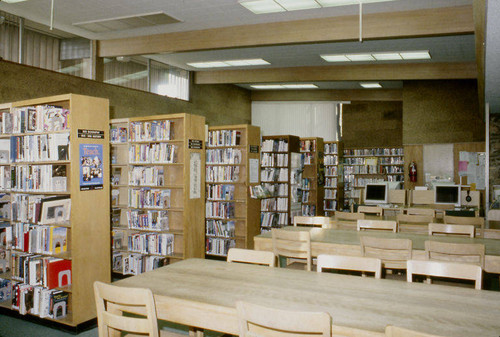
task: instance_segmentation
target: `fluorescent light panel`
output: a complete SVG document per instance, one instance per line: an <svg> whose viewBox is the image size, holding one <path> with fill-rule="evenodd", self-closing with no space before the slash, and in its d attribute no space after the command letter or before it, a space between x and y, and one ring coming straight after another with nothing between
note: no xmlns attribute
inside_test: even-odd
<svg viewBox="0 0 500 337"><path fill-rule="evenodd" d="M314 0L275 0L276 2L288 11L299 10L317 8L321 8L320 4Z"/></svg>
<svg viewBox="0 0 500 337"><path fill-rule="evenodd" d="M319 56L328 62L345 62L376 61L382 61L405 60L431 59L430 51L406 51L402 52L378 52L374 53L352 54L341 54L321 55Z"/></svg>
<svg viewBox="0 0 500 337"><path fill-rule="evenodd" d="M375 82L366 82L364 83L360 83L360 85L364 88L381 88L383 87L379 84L381 83Z"/></svg>
<svg viewBox="0 0 500 337"><path fill-rule="evenodd" d="M371 3L380 2L397 1L395 0L240 0L239 3L246 8L255 14L274 13L278 12L311 9L325 7L339 6L352 5L356 5L360 3Z"/></svg>
<svg viewBox="0 0 500 337"><path fill-rule="evenodd" d="M241 1L240 4L255 14L273 13L280 12L284 12L285 10L284 8L274 1L272 0L250 0L248 1Z"/></svg>
<svg viewBox="0 0 500 337"><path fill-rule="evenodd" d="M375 61L375 58L370 54L346 54L345 56L351 61L357 61L355 62L364 61Z"/></svg>
<svg viewBox="0 0 500 337"><path fill-rule="evenodd" d="M429 51L412 51L410 52L400 52L401 55L404 60L427 59L431 59L431 57L429 53Z"/></svg>
<svg viewBox="0 0 500 337"><path fill-rule="evenodd" d="M187 63L189 66L197 68L218 68L222 67L241 66L269 65L270 63L262 59L244 59L242 60L235 60L219 61L203 62Z"/></svg>
<svg viewBox="0 0 500 337"><path fill-rule="evenodd" d="M27 1L28 0L2 0L3 2L8 3L15 3Z"/></svg>
<svg viewBox="0 0 500 337"><path fill-rule="evenodd" d="M252 88L257 89L313 89L318 88L316 85L312 84L274 84L270 85L251 85Z"/></svg>

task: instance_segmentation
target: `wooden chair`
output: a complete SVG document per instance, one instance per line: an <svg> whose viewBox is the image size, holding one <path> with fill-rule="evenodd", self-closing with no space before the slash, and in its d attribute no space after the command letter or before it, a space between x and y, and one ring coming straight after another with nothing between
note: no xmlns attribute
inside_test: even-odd
<svg viewBox="0 0 500 337"><path fill-rule="evenodd" d="M403 239L381 238L364 235L360 236L362 256L377 258L381 260L384 268L395 269L406 269L406 261L412 259L412 241L408 239Z"/></svg>
<svg viewBox="0 0 500 337"><path fill-rule="evenodd" d="M374 220L358 220L357 223L357 229L358 231L369 230L379 230L397 232L398 230L397 222L396 221Z"/></svg>
<svg viewBox="0 0 500 337"><path fill-rule="evenodd" d="M463 225L449 224L433 223L429 223L428 228L428 235L432 236L437 234L440 235L447 235L468 236L474 239L475 235L475 227L471 225Z"/></svg>
<svg viewBox="0 0 500 337"><path fill-rule="evenodd" d="M239 301L236 305L239 323L239 337L254 337L259 336L264 337L285 336L322 337L331 337L332 331L332 324L330 314L323 312L291 311L287 310L271 308L265 306Z"/></svg>
<svg viewBox="0 0 500 337"><path fill-rule="evenodd" d="M398 222L398 227L400 232L408 232L424 234L428 231L428 223L435 222L435 218L430 216L424 215L418 215L398 214L396 218L397 224Z"/></svg>
<svg viewBox="0 0 500 337"><path fill-rule="evenodd" d="M445 215L443 219L445 224L451 224L468 225L472 225L481 229L481 233L484 233L484 228L485 222L483 217L471 217L453 216Z"/></svg>
<svg viewBox="0 0 500 337"><path fill-rule="evenodd" d="M227 262L238 262L243 263L263 265L271 267L275 267L275 256L273 252L267 251L260 251L247 249L235 248L230 248L228 252L227 258Z"/></svg>
<svg viewBox="0 0 500 337"><path fill-rule="evenodd" d="M433 335L429 334L406 329L389 325L388 325L385 330L385 336L388 337L441 337L443 336Z"/></svg>
<svg viewBox="0 0 500 337"><path fill-rule="evenodd" d="M357 227L357 220L361 220L366 218L366 215L364 213L360 213L346 212L336 211L334 216L335 222L335 227L338 229L356 229Z"/></svg>
<svg viewBox="0 0 500 337"><path fill-rule="evenodd" d="M294 216L293 221L294 226L318 226L322 228L332 228L332 222L330 217L322 216Z"/></svg>
<svg viewBox="0 0 500 337"><path fill-rule="evenodd" d="M430 240L425 241L425 251L427 260L447 261L465 263L476 264L483 268L484 267L485 253L485 246L482 244L476 244L456 243L442 242Z"/></svg>
<svg viewBox="0 0 500 337"><path fill-rule="evenodd" d="M434 209L426 208L409 208L406 210L406 214L411 215L418 215L427 216L436 217L436 212Z"/></svg>
<svg viewBox="0 0 500 337"><path fill-rule="evenodd" d="M115 336L115 332L121 331L144 334L151 336L158 337L159 335L155 304L152 292L148 289L120 287L96 281L94 284L94 289L97 311L98 331L100 337ZM141 312L146 316L140 318L123 316L124 312Z"/></svg>
<svg viewBox="0 0 500 337"><path fill-rule="evenodd" d="M369 214L373 214L382 217L383 213L383 208L379 206L358 206L358 208L357 212L360 213Z"/></svg>
<svg viewBox="0 0 500 337"><path fill-rule="evenodd" d="M293 231L281 229L272 229L272 234L273 254L279 259L280 257L289 258L297 258L306 260L306 270L311 272L312 268L311 243L310 231Z"/></svg>
<svg viewBox="0 0 500 337"><path fill-rule="evenodd" d="M413 282L413 275L420 275L449 278L458 279L471 280L475 281L475 289L482 289L482 268L479 266L470 264L450 262L434 261L411 260L407 262L407 282Z"/></svg>
<svg viewBox="0 0 500 337"><path fill-rule="evenodd" d="M370 272L375 274L375 278L381 278L382 267L382 263L380 259L376 258L336 255L320 254L317 258L317 272L322 272L323 268L328 269L333 269L354 271L358 271L362 272L362 276L365 276L365 272Z"/></svg>

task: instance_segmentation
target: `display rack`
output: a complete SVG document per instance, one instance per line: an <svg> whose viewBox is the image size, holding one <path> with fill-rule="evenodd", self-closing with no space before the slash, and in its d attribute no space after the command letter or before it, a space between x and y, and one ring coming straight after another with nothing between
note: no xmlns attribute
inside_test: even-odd
<svg viewBox="0 0 500 337"><path fill-rule="evenodd" d="M260 184L259 174L260 144L260 128L250 125L210 126L208 132L206 170L206 245L205 255L213 257L226 257L228 249L233 247L253 249L253 237L259 234L259 222L260 200L250 198L250 187Z"/></svg>
<svg viewBox="0 0 500 337"><path fill-rule="evenodd" d="M320 216L324 214L323 205L324 207L324 164L323 160L324 154L324 145L323 138L314 137L310 138L300 138L300 150L303 155L304 161L304 169L302 177L302 216Z"/></svg>
<svg viewBox="0 0 500 337"><path fill-rule="evenodd" d="M109 141L108 126L109 104L107 99L68 94L11 103L11 115L2 114L2 140L10 140L10 172L2 171L2 178L11 173L11 186L3 185L3 192L10 192L10 201L3 199L9 207L1 209L6 221L10 219L10 226L0 226L0 234L3 253L10 255L9 264L0 275L0 292L3 296L0 306L18 311L22 314L34 315L74 327L96 317L93 285L95 281L110 282L109 217ZM2 106L0 112L8 112L8 108Z"/></svg>
<svg viewBox="0 0 500 337"><path fill-rule="evenodd" d="M193 211L202 209L205 197L204 182L204 171L205 153L203 146L205 117L182 113L181 114L159 115L126 119L113 120L110 125L112 134L116 134L111 144L112 154L112 215L111 220L113 239L113 272L134 275L187 258L204 256L203 212Z"/></svg>
<svg viewBox="0 0 500 337"><path fill-rule="evenodd" d="M325 216L333 216L336 210L342 210L344 203L344 179L342 171L343 169L343 142L327 141L329 142L324 142L324 149L325 183L324 187L325 191L324 202L324 206Z"/></svg>
<svg viewBox="0 0 500 337"><path fill-rule="evenodd" d="M361 196L361 189L368 183L387 181L399 182L404 183L404 152L403 148L358 148L354 149L344 149L344 208L348 207L354 203L359 203Z"/></svg>
<svg viewBox="0 0 500 337"><path fill-rule="evenodd" d="M301 162L300 155L300 140L298 136L284 135L277 136L266 136L262 137L261 157L261 181L264 188L272 195L261 199L261 232L269 231L272 228L278 228L290 225L294 215L299 215L301 211L300 194L301 193L300 186L301 167L294 169L293 163Z"/></svg>

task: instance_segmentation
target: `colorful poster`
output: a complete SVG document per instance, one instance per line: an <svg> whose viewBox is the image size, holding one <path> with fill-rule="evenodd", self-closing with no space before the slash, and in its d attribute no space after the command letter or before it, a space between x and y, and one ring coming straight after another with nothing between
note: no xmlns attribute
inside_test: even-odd
<svg viewBox="0 0 500 337"><path fill-rule="evenodd" d="M80 157L80 191L102 189L103 187L103 148L102 144L80 144L79 151Z"/></svg>

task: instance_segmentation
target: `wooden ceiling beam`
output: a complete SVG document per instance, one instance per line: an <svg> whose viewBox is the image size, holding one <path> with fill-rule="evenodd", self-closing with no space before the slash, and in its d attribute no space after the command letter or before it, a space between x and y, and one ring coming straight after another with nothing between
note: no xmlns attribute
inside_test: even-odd
<svg viewBox="0 0 500 337"><path fill-rule="evenodd" d="M477 67L475 62L465 62L463 63L396 63L322 66L257 69L233 70L201 71L195 72L195 84L229 84L258 83L299 82L340 81L373 81L396 80L422 80L445 79L477 79Z"/></svg>
<svg viewBox="0 0 500 337"><path fill-rule="evenodd" d="M99 41L98 57L106 57L180 52L247 47L295 44L352 41L359 39L359 18L356 14L351 16L333 17L261 24L245 25L193 31L168 33L118 39L103 40ZM474 27L472 6L457 6L451 7L406 11L367 14L363 15L363 40L377 39L405 38L429 36L473 34Z"/></svg>
<svg viewBox="0 0 500 337"><path fill-rule="evenodd" d="M403 94L402 89L373 89L369 90L365 89L321 89L319 90L265 90L261 91L255 90L251 92L251 101L403 101Z"/></svg>

